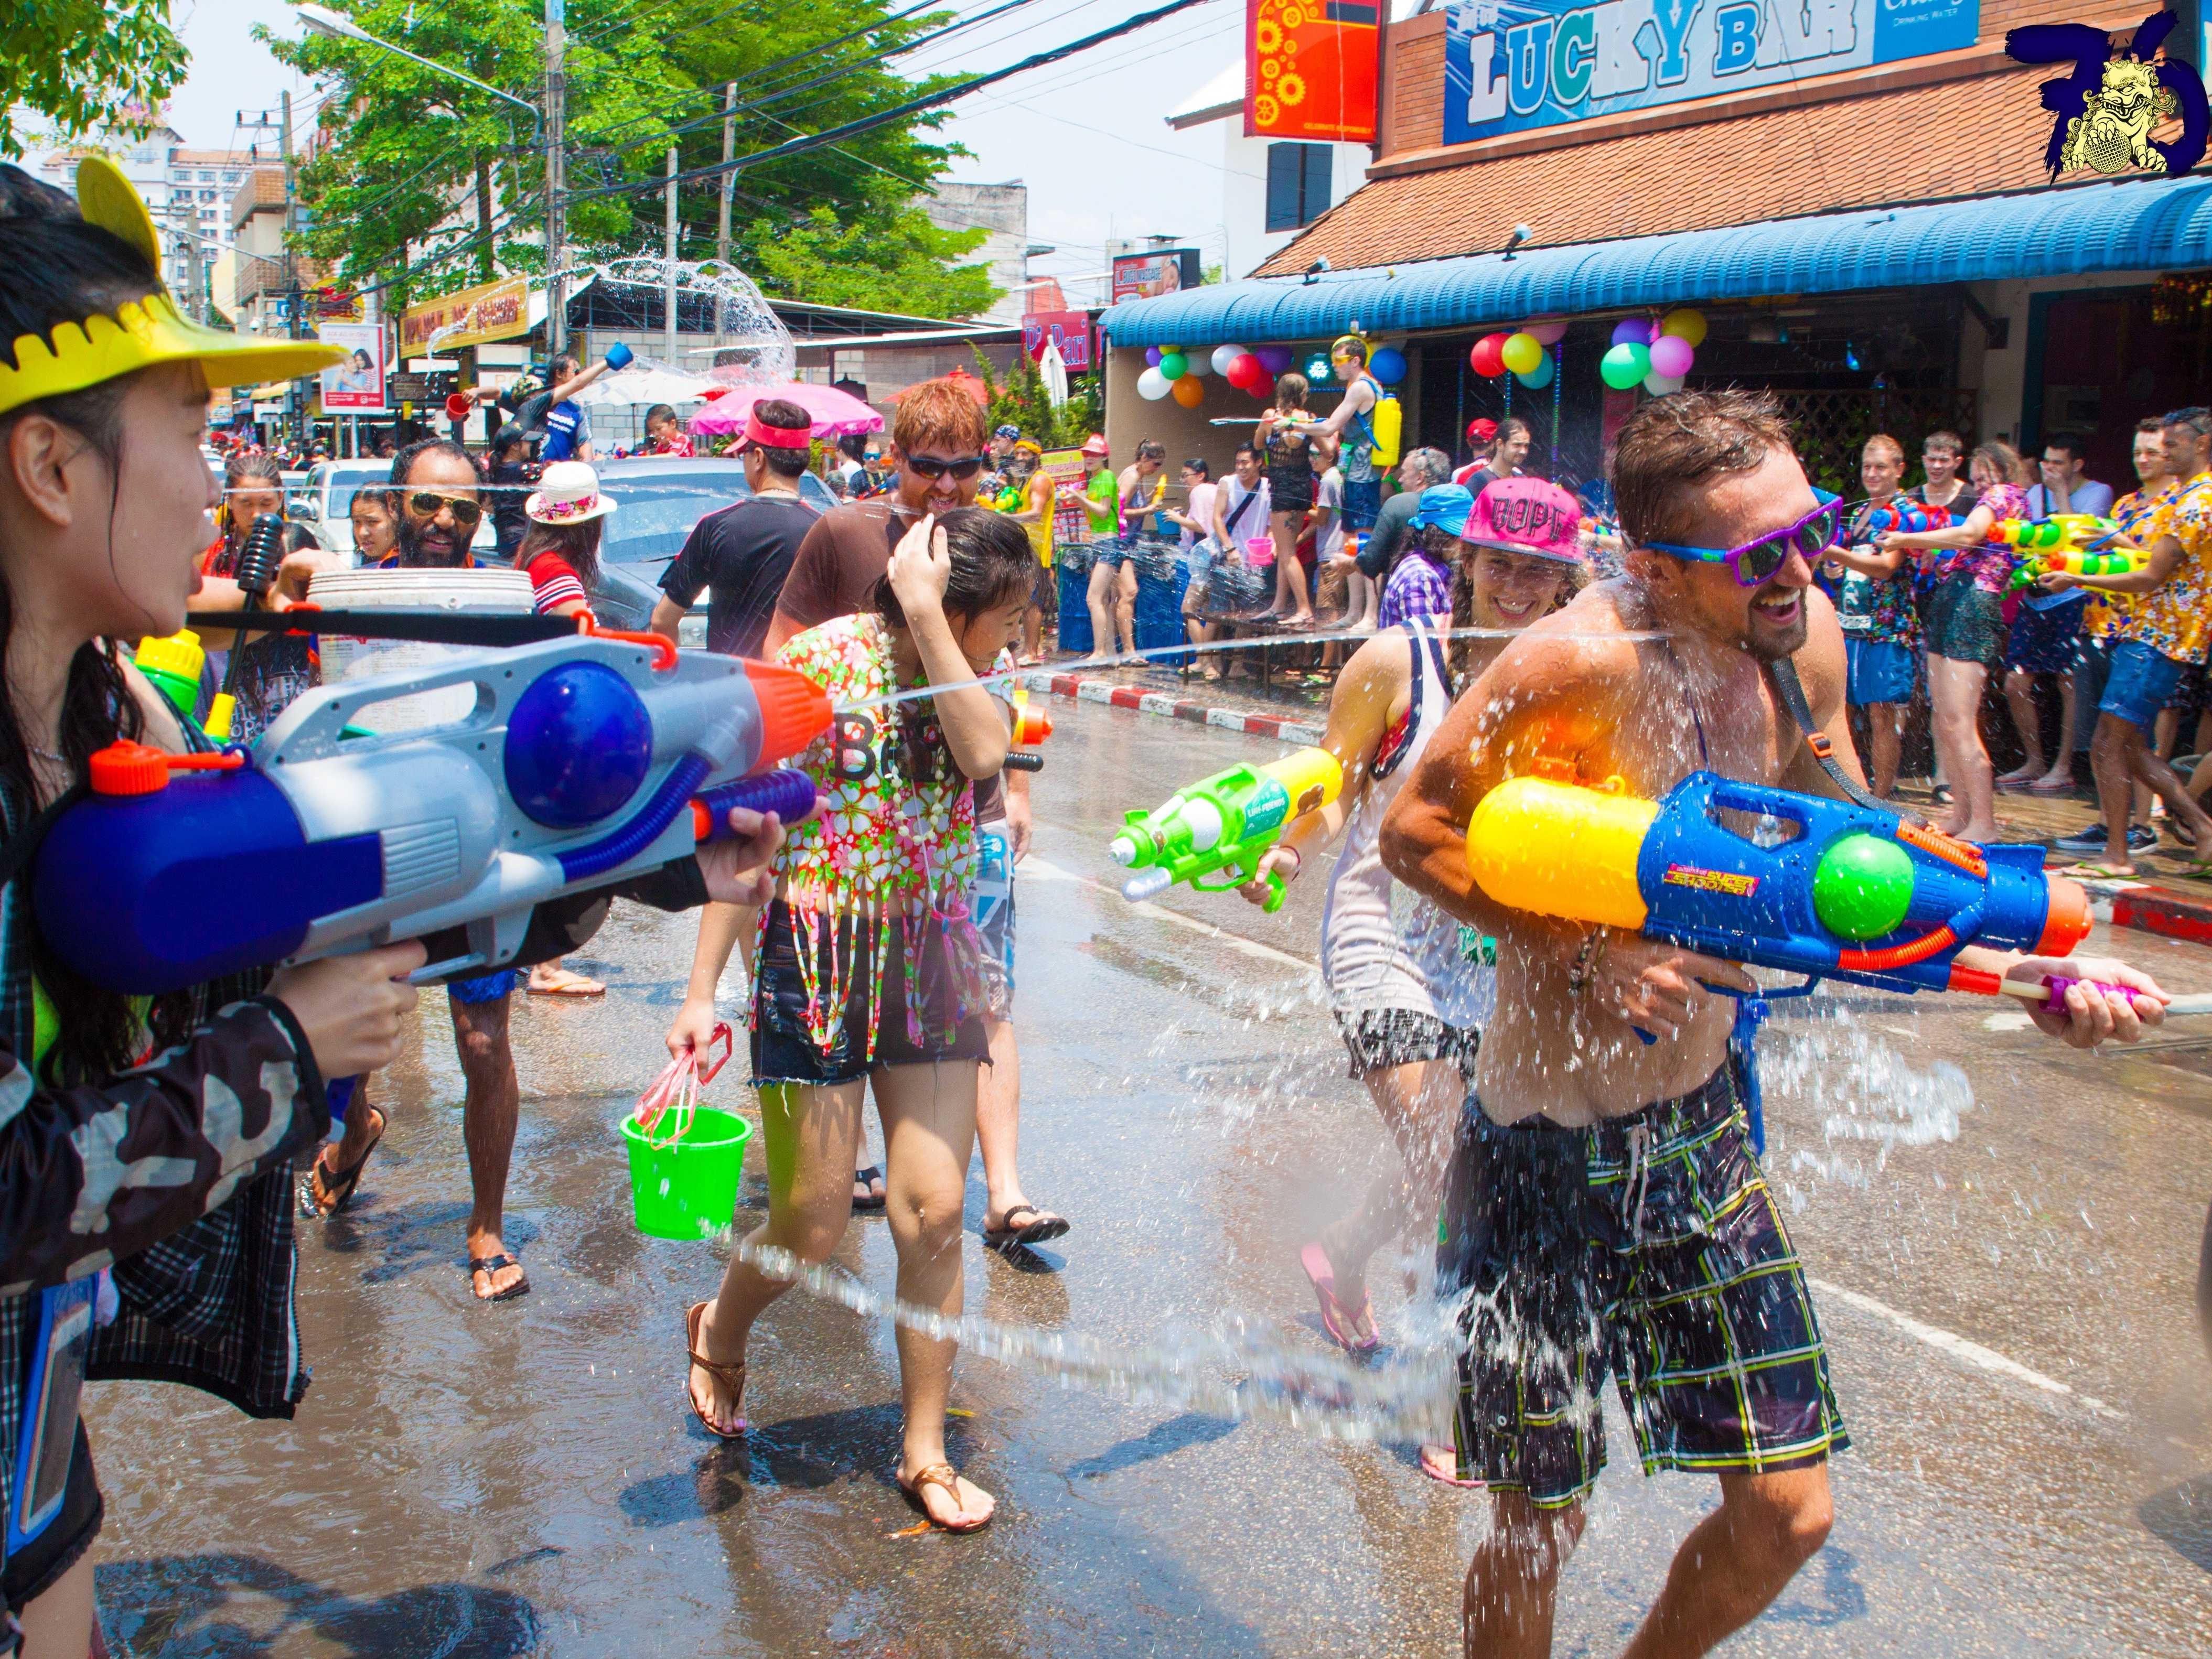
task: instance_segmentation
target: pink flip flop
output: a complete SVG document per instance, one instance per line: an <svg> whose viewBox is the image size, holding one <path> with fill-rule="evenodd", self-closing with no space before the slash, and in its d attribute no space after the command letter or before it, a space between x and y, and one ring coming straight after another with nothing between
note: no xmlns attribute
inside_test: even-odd
<svg viewBox="0 0 2212 1659"><path fill-rule="evenodd" d="M1316 1241L1304 1245L1300 1253L1300 1262L1317 1295L1322 1326L1329 1337L1351 1353L1360 1357L1375 1352L1380 1346L1379 1337L1356 1338L1347 1333L1363 1323L1371 1333L1374 1325L1371 1298L1364 1297L1362 1306L1356 1313L1346 1309L1334 1293L1333 1269L1323 1247Z"/></svg>
<svg viewBox="0 0 2212 1659"><path fill-rule="evenodd" d="M1438 1483L1462 1489L1481 1489L1486 1483L1482 1480L1459 1477L1456 1474L1457 1455L1455 1448L1440 1443L1425 1443L1420 1448L1419 1462L1421 1474L1425 1477Z"/></svg>

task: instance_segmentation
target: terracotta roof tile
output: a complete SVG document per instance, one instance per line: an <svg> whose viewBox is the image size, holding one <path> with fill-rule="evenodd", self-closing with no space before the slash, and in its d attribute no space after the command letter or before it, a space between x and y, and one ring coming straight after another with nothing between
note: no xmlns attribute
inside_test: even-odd
<svg viewBox="0 0 2212 1659"><path fill-rule="evenodd" d="M1579 146L1498 158L1370 180L1256 270L1255 276L1298 274L1323 256L1339 270L1502 249L1516 222L1534 228L1533 246L1553 246L1785 218L1832 210L2029 190L2048 183L2041 159L2052 118L2037 104L2035 85L2055 71L2027 68L1663 131L1629 133Z"/></svg>

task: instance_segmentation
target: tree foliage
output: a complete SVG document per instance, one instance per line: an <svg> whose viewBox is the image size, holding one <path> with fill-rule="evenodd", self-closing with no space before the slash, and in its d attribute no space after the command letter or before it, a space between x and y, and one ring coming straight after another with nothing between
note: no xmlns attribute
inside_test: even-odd
<svg viewBox="0 0 2212 1659"><path fill-rule="evenodd" d="M941 230L918 210L908 206L843 224L824 206L793 224L758 219L745 227L744 266L767 291L827 304L935 318L969 317L986 310L996 296L985 265L953 263L984 240L984 230Z"/></svg>
<svg viewBox="0 0 2212 1659"><path fill-rule="evenodd" d="M1009 423L1047 449L1079 446L1091 434L1103 431L1103 398L1098 377L1094 374L1069 376L1069 399L1056 410L1053 408L1041 372L1025 351L1018 351L1005 380L1001 383L990 360L979 349L969 348L987 392L987 419L993 428Z"/></svg>
<svg viewBox="0 0 2212 1659"><path fill-rule="evenodd" d="M148 118L185 74L188 54L168 23L166 0L0 0L0 155L20 155L22 140L15 122L25 111L46 117L65 137L76 137L105 128L122 128Z"/></svg>
<svg viewBox="0 0 2212 1659"><path fill-rule="evenodd" d="M567 99L568 240L578 258L660 251L664 240L663 170L672 143L686 171L721 161L725 85L737 82L736 151L741 155L890 107L935 83L905 81L880 56L946 18L927 15L891 21L888 0L569 0ZM319 153L303 172L303 191L317 211L307 248L356 282L404 273L410 301L477 281L479 237L468 207L482 167L491 174L495 259L505 270L543 270L544 167L529 115L512 106L362 42L263 33L276 54L329 87ZM889 311L989 304L988 282L956 266L982 234L945 234L921 217L911 203L958 152L929 139L938 114L893 124L843 143L738 172L732 194L732 254L772 292ZM538 106L544 98L543 0L337 0L367 30ZM714 252L720 181L709 177L678 186L681 256L698 259Z"/></svg>

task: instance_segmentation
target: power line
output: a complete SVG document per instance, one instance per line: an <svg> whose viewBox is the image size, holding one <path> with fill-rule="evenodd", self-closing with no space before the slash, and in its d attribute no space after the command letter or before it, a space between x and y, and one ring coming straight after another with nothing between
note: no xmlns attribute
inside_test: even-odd
<svg viewBox="0 0 2212 1659"><path fill-rule="evenodd" d="M1012 65L982 74L866 117L761 151L678 173L672 177L678 183L739 171L818 149L950 103L986 86L1054 63L1212 0L1168 0L1166 3L1059 47L1035 54ZM669 179L570 193L571 200L619 194L635 194L664 187Z"/></svg>

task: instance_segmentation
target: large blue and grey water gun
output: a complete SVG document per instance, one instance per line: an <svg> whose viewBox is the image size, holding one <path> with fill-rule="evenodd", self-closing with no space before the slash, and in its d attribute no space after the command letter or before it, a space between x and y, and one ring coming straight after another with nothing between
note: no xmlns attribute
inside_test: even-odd
<svg viewBox="0 0 2212 1659"><path fill-rule="evenodd" d="M301 696L251 749L184 757L126 743L93 757L89 793L54 821L32 867L32 896L44 935L69 965L95 983L132 994L159 994L261 964L295 963L410 939L459 933L466 949L418 969L419 981L497 968L516 957L536 905L650 872L726 830L729 808L743 805L794 821L812 810L815 790L804 772L769 770L828 728L831 708L821 690L793 671L720 654L684 652L653 636L580 635L459 658L419 672L350 681ZM475 708L460 720L418 730L366 732L354 720L371 706L446 687L474 687Z"/></svg>

